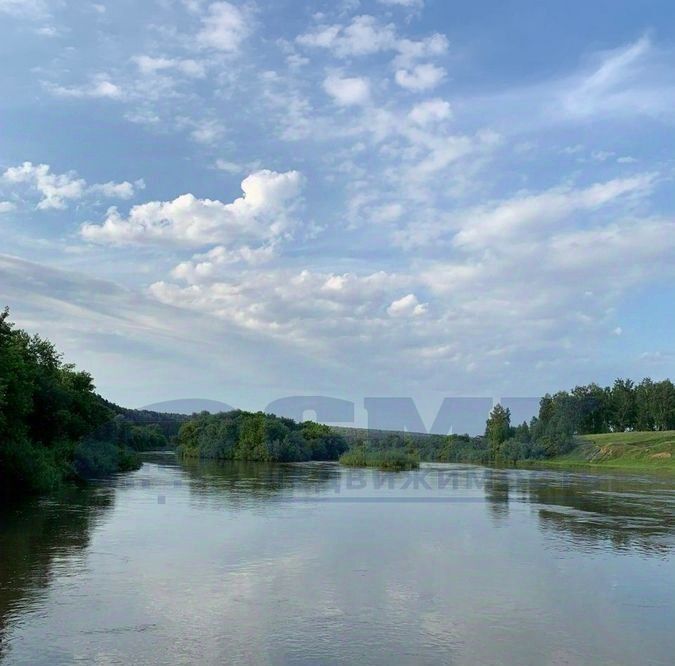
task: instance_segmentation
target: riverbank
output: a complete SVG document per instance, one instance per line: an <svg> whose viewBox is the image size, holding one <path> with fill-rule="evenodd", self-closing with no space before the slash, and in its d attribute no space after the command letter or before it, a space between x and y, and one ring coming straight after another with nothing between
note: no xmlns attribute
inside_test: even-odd
<svg viewBox="0 0 675 666"><path fill-rule="evenodd" d="M665 431L663 432L633 432L586 435L579 438L579 444L572 451L549 460L537 461L537 465L560 467L580 466L582 467L663 471L675 473L675 431Z"/></svg>

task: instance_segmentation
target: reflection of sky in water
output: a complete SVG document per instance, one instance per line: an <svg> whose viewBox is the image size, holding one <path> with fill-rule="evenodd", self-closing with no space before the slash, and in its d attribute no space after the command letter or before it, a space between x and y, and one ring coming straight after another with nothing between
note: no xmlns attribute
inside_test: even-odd
<svg viewBox="0 0 675 666"><path fill-rule="evenodd" d="M110 498L105 506L53 504L14 520L13 532L3 523L2 546L10 545L8 534L26 533L35 549L21 552L15 542L0 554L10 564L14 555L30 563L31 575L0 580L14 595L2 597L6 663L177 663L317 664L322 663L668 664L675 647L673 632L675 573L672 566L674 485L669 479L438 466L417 475L357 475L330 464L273 466L193 464L180 468L168 458L96 491ZM47 512L56 530L35 523L35 516Z"/></svg>

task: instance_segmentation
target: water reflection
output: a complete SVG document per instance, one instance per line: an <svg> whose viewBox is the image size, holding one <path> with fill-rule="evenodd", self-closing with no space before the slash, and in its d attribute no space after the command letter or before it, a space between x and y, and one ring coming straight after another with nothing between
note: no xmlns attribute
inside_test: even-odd
<svg viewBox="0 0 675 666"><path fill-rule="evenodd" d="M31 608L36 597L48 587L54 575L67 559L85 551L89 543L91 531L105 513L112 510L114 503L114 492L105 488L91 489L69 488L50 499L31 500L0 508L0 659L6 650L5 637L8 625L25 611Z"/></svg>
<svg viewBox="0 0 675 666"><path fill-rule="evenodd" d="M510 474L499 470L487 470L485 473L485 498L492 516L498 524L508 517L509 513Z"/></svg>
<svg viewBox="0 0 675 666"><path fill-rule="evenodd" d="M577 549L592 549L608 546L620 551L635 548L658 555L668 553L675 545L675 483L671 478L651 475L481 468L460 465L428 466L421 471L391 473L374 470L346 470L334 464L313 463L280 465L244 462L227 462L186 461L175 464L186 476L192 501L236 510L259 506L261 502L276 500L334 499L354 502L387 501L405 503L414 500L422 504L444 499L456 503L476 501L481 492L495 527L508 524L510 502L529 505L535 510L542 529L568 542Z"/></svg>
<svg viewBox="0 0 675 666"><path fill-rule="evenodd" d="M577 549L597 549L607 545L619 551L634 549L658 555L667 555L675 546L675 492L672 481L666 477L611 474L565 473L537 473L515 477L514 485L537 510L542 529L564 536Z"/></svg>
<svg viewBox="0 0 675 666"><path fill-rule="evenodd" d="M67 496L25 505L0 517L0 630L8 644L0 657L3 664L129 663L392 664L556 664L670 664L675 645L670 625L675 612L673 564L675 482L650 476L428 465L418 472L396 474L344 469L329 463L274 465L186 461L151 456L140 471Z"/></svg>
<svg viewBox="0 0 675 666"><path fill-rule="evenodd" d="M339 481L341 472L337 465L317 463L290 464L256 463L239 461L221 462L188 460L180 463L181 470L186 474L192 498L195 502L226 506L231 509L244 509L267 501L291 498L317 496L330 485L334 487Z"/></svg>

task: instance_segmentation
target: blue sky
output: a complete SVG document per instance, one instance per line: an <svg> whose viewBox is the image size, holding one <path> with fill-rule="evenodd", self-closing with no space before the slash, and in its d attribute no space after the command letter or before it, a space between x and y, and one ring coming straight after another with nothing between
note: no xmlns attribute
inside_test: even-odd
<svg viewBox="0 0 675 666"><path fill-rule="evenodd" d="M102 394L130 406L182 397L208 397L256 409L283 395L316 393L359 400L374 395L412 395L429 418L445 395L524 396L619 375L662 377L675 374L673 327L675 228L673 188L675 25L673 3L392 0L209 2L199 0L98 3L40 0L0 0L0 298L20 324L51 337L72 361L92 371Z"/></svg>

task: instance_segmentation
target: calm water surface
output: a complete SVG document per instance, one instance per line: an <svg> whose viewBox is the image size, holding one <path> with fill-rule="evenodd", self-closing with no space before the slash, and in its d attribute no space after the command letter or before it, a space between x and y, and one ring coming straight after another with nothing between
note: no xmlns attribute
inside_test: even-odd
<svg viewBox="0 0 675 666"><path fill-rule="evenodd" d="M137 473L0 512L0 663L5 664L494 664L535 665L672 664L675 653L675 481L670 477L601 473L498 470L449 465L427 466L418 473L389 474L344 470L333 464L262 465L248 464L179 464L171 457L154 456Z"/></svg>

